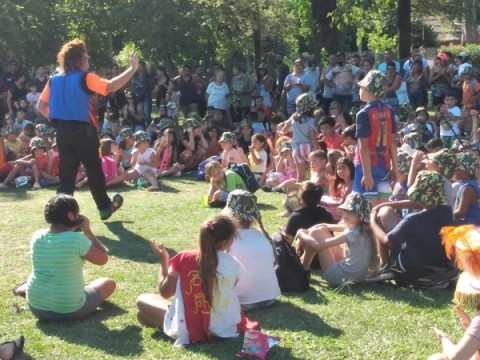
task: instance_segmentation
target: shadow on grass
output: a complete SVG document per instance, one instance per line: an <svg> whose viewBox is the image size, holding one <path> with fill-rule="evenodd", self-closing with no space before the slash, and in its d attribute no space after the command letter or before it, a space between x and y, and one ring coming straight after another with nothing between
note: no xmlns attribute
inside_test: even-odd
<svg viewBox="0 0 480 360"><path fill-rule="evenodd" d="M449 306L452 304L452 299L453 295L451 289L425 290L416 290L408 288L397 287L394 283L388 282L382 283L365 283L353 285L335 289L337 293L345 296L349 295L359 297L366 301L371 300L367 293L374 293L378 296L382 296L387 300L406 303L412 306L420 308L427 308Z"/></svg>
<svg viewBox="0 0 480 360"><path fill-rule="evenodd" d="M257 206L259 210L270 210L277 209L279 208L270 204L261 203L257 203Z"/></svg>
<svg viewBox="0 0 480 360"><path fill-rule="evenodd" d="M9 199L18 201L29 200L34 197L34 191L30 187L26 187L18 188L13 187L10 189L4 189L0 190L0 196Z"/></svg>
<svg viewBox="0 0 480 360"><path fill-rule="evenodd" d="M69 343L85 345L91 348L98 349L110 354L121 356L132 356L139 355L143 352L141 333L141 329L139 326L129 325L119 330L110 330L101 322L108 318L124 314L126 311L111 303L105 302L97 312L86 318L81 320L71 322L59 323L50 323L41 321L37 321L37 327L48 336L55 336Z"/></svg>
<svg viewBox="0 0 480 360"><path fill-rule="evenodd" d="M109 254L118 258L126 259L137 262L143 262L153 264L158 263L158 259L154 253L152 252L149 240L130 231L123 226L123 221L112 221L105 224L110 231L117 236L119 240L115 240L104 236L99 236L99 240L108 248ZM171 255L173 252L167 249Z"/></svg>

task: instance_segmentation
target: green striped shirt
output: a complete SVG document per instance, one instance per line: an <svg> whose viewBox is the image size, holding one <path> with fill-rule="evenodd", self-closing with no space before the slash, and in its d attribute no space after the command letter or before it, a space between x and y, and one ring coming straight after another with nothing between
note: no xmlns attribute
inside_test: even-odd
<svg viewBox="0 0 480 360"><path fill-rule="evenodd" d="M46 229L36 232L32 237L31 246L32 272L28 280L27 298L29 305L35 309L53 311L59 313L69 313L77 311L84 305L86 298L84 290L83 266L84 262L83 258L87 253L93 243L80 232L73 232L51 233Z"/></svg>

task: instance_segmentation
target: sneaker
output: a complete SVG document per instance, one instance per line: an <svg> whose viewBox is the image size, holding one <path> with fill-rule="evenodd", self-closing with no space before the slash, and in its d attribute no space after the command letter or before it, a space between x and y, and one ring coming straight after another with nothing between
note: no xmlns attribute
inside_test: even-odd
<svg viewBox="0 0 480 360"><path fill-rule="evenodd" d="M265 192L272 192L272 188L267 185L264 185L260 188Z"/></svg>
<svg viewBox="0 0 480 360"><path fill-rule="evenodd" d="M104 221L110 218L113 213L120 209L123 204L123 198L120 194L116 193L112 198L112 202L109 208L104 210L100 210L100 217L102 221Z"/></svg>
<svg viewBox="0 0 480 360"><path fill-rule="evenodd" d="M383 281L392 280L394 279L394 274L389 266L390 265L386 265L382 268L381 268L379 272L375 275L366 279L367 282L379 282Z"/></svg>

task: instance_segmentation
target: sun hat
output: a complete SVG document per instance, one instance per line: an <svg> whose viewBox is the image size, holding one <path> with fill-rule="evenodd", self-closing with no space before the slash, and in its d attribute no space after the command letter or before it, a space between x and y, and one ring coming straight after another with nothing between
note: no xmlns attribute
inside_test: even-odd
<svg viewBox="0 0 480 360"><path fill-rule="evenodd" d="M30 144L31 151L33 151L38 148L41 148L46 149L46 145L44 141L39 137L35 137L31 139Z"/></svg>
<svg viewBox="0 0 480 360"><path fill-rule="evenodd" d="M385 90L385 76L380 72L376 70L372 70L367 73L363 80L362 80L357 83L358 86L366 89L370 92L377 97L383 97Z"/></svg>
<svg viewBox="0 0 480 360"><path fill-rule="evenodd" d="M412 160L412 156L406 152L401 150L399 150L397 155L398 161L398 171L402 173L406 174L409 172Z"/></svg>
<svg viewBox="0 0 480 360"><path fill-rule="evenodd" d="M473 176L475 177L478 166L477 159L475 155L471 153L467 152L462 152L458 154L457 155L457 161L458 159L457 169L465 171L468 175Z"/></svg>
<svg viewBox="0 0 480 360"><path fill-rule="evenodd" d="M218 142L229 142L234 144L236 142L236 138L234 134L231 132L223 132L221 137Z"/></svg>
<svg viewBox="0 0 480 360"><path fill-rule="evenodd" d="M290 141L283 141L280 146L280 153L284 152L285 151L292 151L292 142Z"/></svg>
<svg viewBox="0 0 480 360"><path fill-rule="evenodd" d="M417 132L412 132L404 136L404 143L409 145L412 149L416 150L423 147L424 145L423 141L422 140L423 137L421 133Z"/></svg>
<svg viewBox="0 0 480 360"><path fill-rule="evenodd" d="M4 120L6 120L8 118L13 118L13 115L9 112L7 112L4 116Z"/></svg>
<svg viewBox="0 0 480 360"><path fill-rule="evenodd" d="M440 233L442 238L442 242L445 248L448 259L455 259L455 263L456 267L463 271L458 280L453 299L454 303L460 306L471 306L476 308L480 303L480 229L472 225L464 225L456 227L443 227Z"/></svg>
<svg viewBox="0 0 480 360"><path fill-rule="evenodd" d="M134 137L135 143L134 141L134 146L136 146L140 143L144 141L149 141L150 139L145 131L141 131L141 130L134 133Z"/></svg>
<svg viewBox="0 0 480 360"><path fill-rule="evenodd" d="M318 101L309 93L305 93L300 95L299 95L296 100L296 112L302 114L314 108L318 105Z"/></svg>
<svg viewBox="0 0 480 360"><path fill-rule="evenodd" d="M122 140L129 139L127 138L132 138L134 134L133 133L132 129L128 128L124 128L120 131L119 135Z"/></svg>
<svg viewBox="0 0 480 360"><path fill-rule="evenodd" d="M236 189L229 193L226 204L225 208L222 210L222 214L234 217L243 219L249 221L260 220L261 216L257 206L256 196L248 191L240 189Z"/></svg>
<svg viewBox="0 0 480 360"><path fill-rule="evenodd" d="M357 193L350 193L346 198L344 203L338 206L338 209L341 209L353 212L356 215L360 218L362 222L367 223L369 222L369 219L372 208L370 201L366 197L361 194Z"/></svg>
<svg viewBox="0 0 480 360"><path fill-rule="evenodd" d="M186 131L189 129L193 129L197 128L201 126L201 120L196 118L197 117L188 117L184 122L183 126L185 131Z"/></svg>
<svg viewBox="0 0 480 360"><path fill-rule="evenodd" d="M156 129L159 131L163 131L168 128L172 128L174 127L174 123L173 119L167 118L162 118L156 125Z"/></svg>
<svg viewBox="0 0 480 360"><path fill-rule="evenodd" d="M442 52L438 54L437 57L437 58L441 60L448 61L449 59L448 55Z"/></svg>
<svg viewBox="0 0 480 360"><path fill-rule="evenodd" d="M400 106L399 111L399 115L402 122L406 122L409 123L414 122L415 118L416 118L416 114L415 112L409 103L405 103Z"/></svg>
<svg viewBox="0 0 480 360"><path fill-rule="evenodd" d="M38 136L45 136L50 134L51 133L51 129L45 124L40 124L36 126L36 130L38 134Z"/></svg>
<svg viewBox="0 0 480 360"><path fill-rule="evenodd" d="M239 123L239 127L242 128L246 126L249 127L253 126L252 125L250 121L246 119L244 119Z"/></svg>
<svg viewBox="0 0 480 360"><path fill-rule="evenodd" d="M471 66L464 68L464 69L461 74L464 75L476 75L478 73L476 69L472 66Z"/></svg>
<svg viewBox="0 0 480 360"><path fill-rule="evenodd" d="M330 110L335 109L341 109L341 107L340 103L336 101L332 101L330 104L329 108Z"/></svg>
<svg viewBox="0 0 480 360"><path fill-rule="evenodd" d="M434 207L440 205L445 201L444 186L444 177L439 173L427 170L423 170L418 173L415 182L408 190L408 196L410 200L416 201L428 207Z"/></svg>
<svg viewBox="0 0 480 360"><path fill-rule="evenodd" d="M1 129L4 130L1 132L5 135L7 135L17 133L17 132L14 126L5 126Z"/></svg>
<svg viewBox="0 0 480 360"><path fill-rule="evenodd" d="M442 174L449 179L452 178L457 165L457 158L454 152L449 149L443 149L439 151L434 153L432 153L427 155L429 159L435 163L442 171Z"/></svg>

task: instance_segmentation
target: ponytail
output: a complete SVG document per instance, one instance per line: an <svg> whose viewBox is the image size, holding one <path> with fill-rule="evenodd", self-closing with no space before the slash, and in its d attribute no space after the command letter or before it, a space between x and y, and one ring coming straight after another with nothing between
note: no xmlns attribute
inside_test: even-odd
<svg viewBox="0 0 480 360"><path fill-rule="evenodd" d="M219 215L210 218L201 226L200 230L199 243L200 251L198 257L199 270L206 299L211 306L213 306L213 295L214 289L218 289L217 271L218 263L218 258L217 251L221 249L227 243L233 239L236 233L236 227L232 220L228 217L223 215Z"/></svg>

